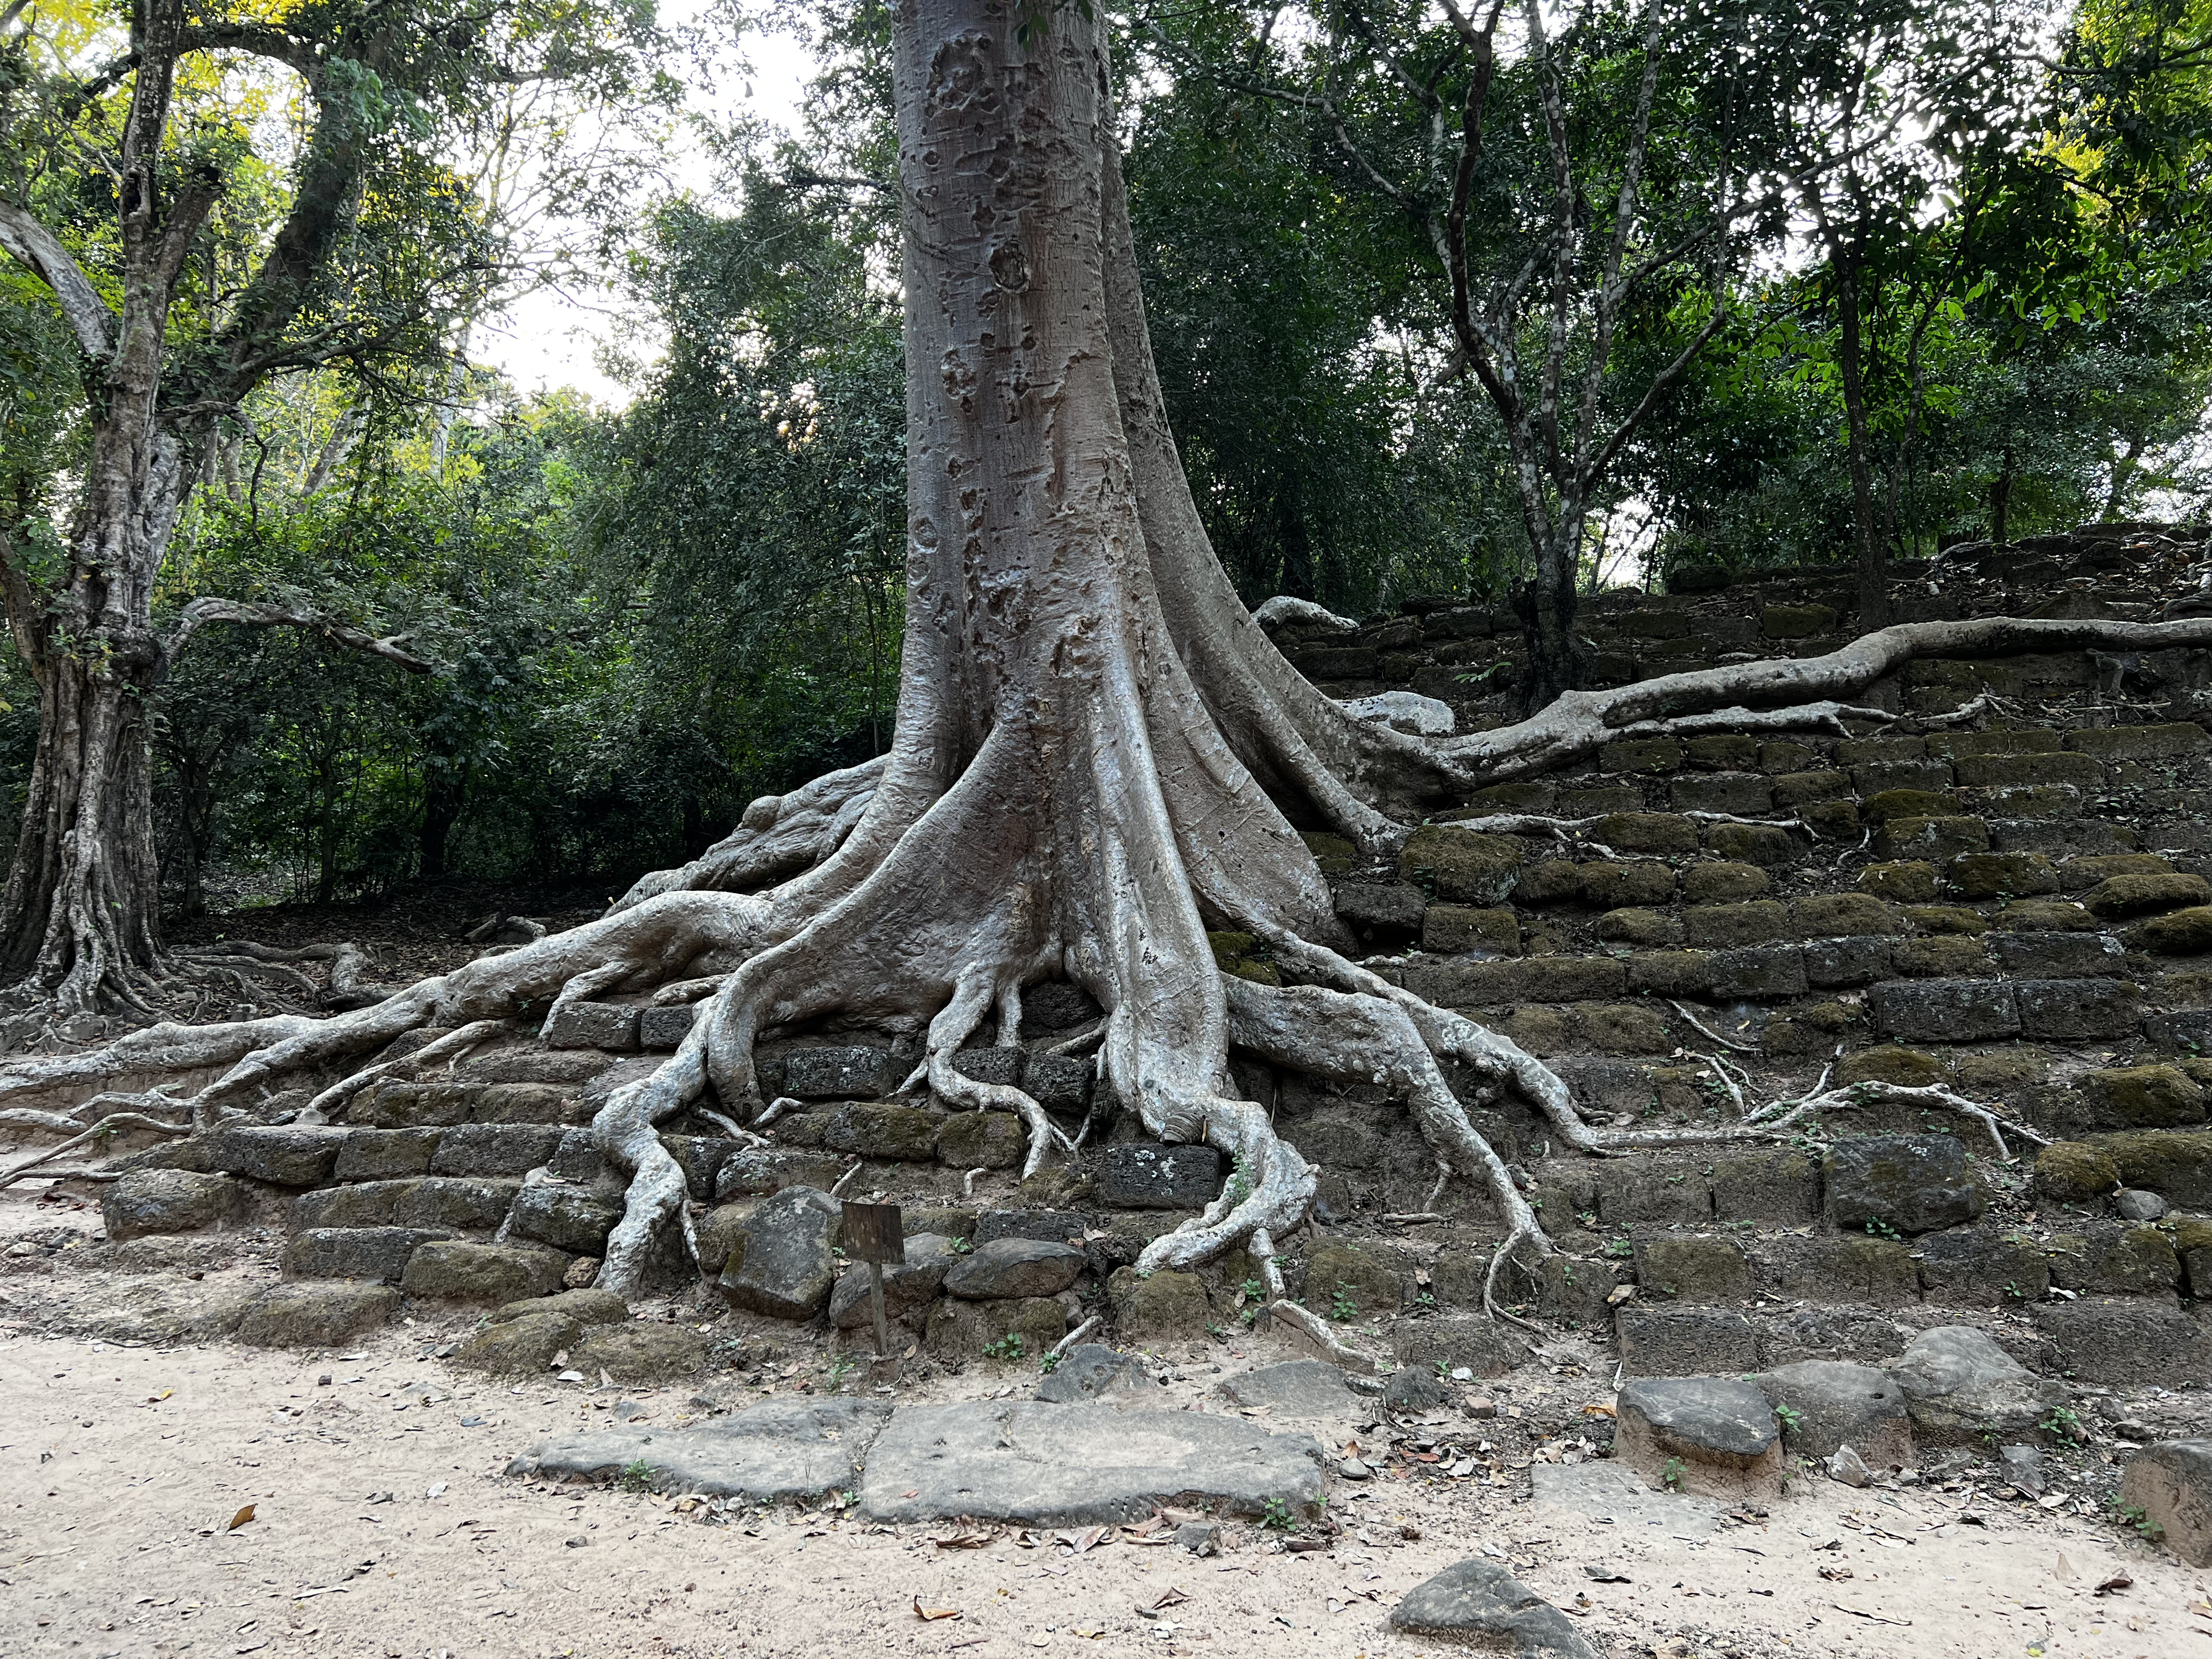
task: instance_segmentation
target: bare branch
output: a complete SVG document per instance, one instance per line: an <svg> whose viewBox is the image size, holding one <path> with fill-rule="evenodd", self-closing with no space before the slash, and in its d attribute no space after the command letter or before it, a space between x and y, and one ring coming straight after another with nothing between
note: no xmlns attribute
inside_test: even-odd
<svg viewBox="0 0 2212 1659"><path fill-rule="evenodd" d="M118 320L80 267L52 233L22 206L0 201L0 245L46 283L87 356L105 361L112 351Z"/></svg>
<svg viewBox="0 0 2212 1659"><path fill-rule="evenodd" d="M292 626L310 629L340 645L380 657L413 672L431 676L443 672L439 665L412 654L402 647L408 635L376 638L326 613L297 606L257 603L210 597L192 600L184 607L178 627L167 642L164 657L172 664L199 628L210 622L227 622L252 626Z"/></svg>

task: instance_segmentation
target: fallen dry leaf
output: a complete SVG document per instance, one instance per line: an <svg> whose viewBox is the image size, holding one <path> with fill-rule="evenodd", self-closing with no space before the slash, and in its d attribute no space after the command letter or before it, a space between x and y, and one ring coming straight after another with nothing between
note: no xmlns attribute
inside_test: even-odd
<svg viewBox="0 0 2212 1659"><path fill-rule="evenodd" d="M225 1531L232 1531L253 1521L256 1515L256 1505L249 1504L237 1510L228 1524Z"/></svg>
<svg viewBox="0 0 2212 1659"><path fill-rule="evenodd" d="M971 1549L987 1547L995 1539L996 1534L969 1531L934 1538L931 1540L938 1548L956 1549Z"/></svg>
<svg viewBox="0 0 2212 1659"><path fill-rule="evenodd" d="M1183 1603L1190 1598L1177 1587L1170 1586L1159 1593L1150 1605L1153 1610L1158 1610Z"/></svg>
<svg viewBox="0 0 2212 1659"><path fill-rule="evenodd" d="M926 1607L916 1596L913 1602L914 1610L917 1616L926 1621L933 1621L957 1619L961 1616L961 1610L956 1607Z"/></svg>
<svg viewBox="0 0 2212 1659"><path fill-rule="evenodd" d="M149 1397L149 1403L156 1403L172 1397L174 1389L164 1389Z"/></svg>
<svg viewBox="0 0 2212 1659"><path fill-rule="evenodd" d="M2124 1571L2119 1571L2099 1584L2093 1593L2099 1596L2126 1589L2131 1586L2134 1581L2130 1574Z"/></svg>

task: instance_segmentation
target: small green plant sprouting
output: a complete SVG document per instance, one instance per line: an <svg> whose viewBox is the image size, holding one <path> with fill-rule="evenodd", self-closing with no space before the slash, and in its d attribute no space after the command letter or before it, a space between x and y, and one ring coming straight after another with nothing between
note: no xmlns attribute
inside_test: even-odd
<svg viewBox="0 0 2212 1659"><path fill-rule="evenodd" d="M1251 1197L1253 1189L1244 1160L1240 1156L1235 1162L1231 1174L1226 1184L1228 1193L1235 1205L1241 1205Z"/></svg>
<svg viewBox="0 0 2212 1659"><path fill-rule="evenodd" d="M1209 1322L1206 1328L1209 1336L1218 1340L1224 1339L1226 1334L1224 1327L1217 1322Z"/></svg>
<svg viewBox="0 0 2212 1659"><path fill-rule="evenodd" d="M2018 1301L2026 1300L2026 1294L2016 1280L2008 1280L2003 1288L2005 1296L2009 1299Z"/></svg>
<svg viewBox="0 0 2212 1659"><path fill-rule="evenodd" d="M1261 1515L1261 1525L1268 1529L1288 1532L1296 1524L1296 1517L1287 1504L1279 1497L1267 1498Z"/></svg>
<svg viewBox="0 0 2212 1659"><path fill-rule="evenodd" d="M1785 1433L1794 1435L1801 1429L1803 1420L1803 1413L1799 1409L1786 1404L1780 1404L1774 1407L1775 1415L1781 1424Z"/></svg>
<svg viewBox="0 0 2212 1659"><path fill-rule="evenodd" d="M1611 1259L1628 1259L1633 1256L1633 1245L1631 1238L1622 1236L1607 1241L1602 1247L1602 1254Z"/></svg>
<svg viewBox="0 0 2212 1659"><path fill-rule="evenodd" d="M2072 1441L2082 1438L2081 1419L2077 1413L2070 1407L2060 1406L2053 1408L2050 1414L2038 1424L2039 1427L2055 1440Z"/></svg>
<svg viewBox="0 0 2212 1659"><path fill-rule="evenodd" d="M1340 1279L1332 1297L1329 1317L1339 1322L1344 1322L1357 1318L1359 1310L1347 1282Z"/></svg>
<svg viewBox="0 0 2212 1659"><path fill-rule="evenodd" d="M1869 1236L1897 1242L1902 1237L1898 1230L1879 1216L1869 1218L1865 1225L1865 1231Z"/></svg>
<svg viewBox="0 0 2212 1659"><path fill-rule="evenodd" d="M982 1352L986 1358L1010 1363L1018 1361L1024 1357L1025 1344L1023 1336L1018 1333L1010 1333L998 1340L983 1346Z"/></svg>
<svg viewBox="0 0 2212 1659"><path fill-rule="evenodd" d="M836 1356L830 1364L828 1378L830 1392L840 1392L845 1382L859 1369L859 1362L850 1354Z"/></svg>
<svg viewBox="0 0 2212 1659"><path fill-rule="evenodd" d="M950 1248L952 1253L962 1255L972 1253L974 1247L971 1241L963 1237L957 1237L951 1241Z"/></svg>
<svg viewBox="0 0 2212 1659"><path fill-rule="evenodd" d="M1240 1292L1247 1302L1256 1302L1263 1296L1264 1287L1260 1279L1254 1277L1244 1279L1239 1286Z"/></svg>
<svg viewBox="0 0 2212 1659"><path fill-rule="evenodd" d="M651 1489L655 1473L652 1465L641 1457L623 1467L617 1476L618 1483L623 1490L634 1492L645 1492Z"/></svg>
<svg viewBox="0 0 2212 1659"><path fill-rule="evenodd" d="M2110 1517L2114 1523L2131 1529L2145 1540L2154 1543L2161 1540L2165 1534L2162 1524L2151 1517L2139 1506L2123 1504L2116 1498L2110 1500Z"/></svg>
<svg viewBox="0 0 2212 1659"><path fill-rule="evenodd" d="M1669 1457L1662 1467L1661 1473L1662 1486L1670 1492L1678 1492L1688 1466L1680 1457Z"/></svg>
<svg viewBox="0 0 2212 1659"><path fill-rule="evenodd" d="M1238 1316L1241 1322L1248 1329L1255 1327L1261 1310L1257 1304L1247 1306L1242 1310Z"/></svg>
<svg viewBox="0 0 2212 1659"><path fill-rule="evenodd" d="M1413 1305L1416 1310L1425 1312L1432 1310L1438 1305L1433 1294L1429 1289L1422 1289L1417 1293Z"/></svg>
<svg viewBox="0 0 2212 1659"><path fill-rule="evenodd" d="M1054 1373L1060 1362L1061 1356L1056 1352L1048 1351L1041 1357L1040 1364L1041 1371L1047 1376Z"/></svg>

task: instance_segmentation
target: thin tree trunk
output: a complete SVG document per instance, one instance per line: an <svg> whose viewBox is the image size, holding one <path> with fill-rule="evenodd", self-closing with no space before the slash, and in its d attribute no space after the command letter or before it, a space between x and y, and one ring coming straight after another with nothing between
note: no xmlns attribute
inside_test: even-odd
<svg viewBox="0 0 2212 1659"><path fill-rule="evenodd" d="M1889 610L1886 548L1877 523L1870 464L1862 359L1863 347L1856 250L1840 251L1835 261L1840 326L1839 369L1846 418L1847 459L1852 493L1859 619L1862 629L1878 628L1887 624Z"/></svg>
<svg viewBox="0 0 2212 1659"><path fill-rule="evenodd" d="M2008 445L2002 449L1999 474L1991 483L1990 491L1990 540L1994 546L2007 545L2008 538L2008 505L2013 480L2014 457L2012 448Z"/></svg>
<svg viewBox="0 0 2212 1659"><path fill-rule="evenodd" d="M1579 546L1583 520L1581 513L1563 507L1544 529L1533 580L1518 585L1511 596L1529 659L1520 687L1522 711L1533 714L1555 702L1564 692L1582 689L1588 673L1587 656L1574 631L1579 601L1577 582Z"/></svg>
<svg viewBox="0 0 2212 1659"><path fill-rule="evenodd" d="M447 841L465 806L468 775L467 766L434 760L427 769L424 782L424 811L420 836L419 873L425 878L438 878L447 874Z"/></svg>

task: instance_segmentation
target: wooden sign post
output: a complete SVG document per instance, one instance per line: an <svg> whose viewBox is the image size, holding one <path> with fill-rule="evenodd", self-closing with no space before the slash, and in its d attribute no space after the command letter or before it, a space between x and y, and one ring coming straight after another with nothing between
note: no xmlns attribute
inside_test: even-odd
<svg viewBox="0 0 2212 1659"><path fill-rule="evenodd" d="M844 1249L850 1259L868 1263L871 1277L871 1292L878 1359L889 1358L889 1338L883 1287L883 1270L884 1264L901 1265L906 1261L902 1212L897 1205L847 1203L842 1206L842 1236Z"/></svg>

